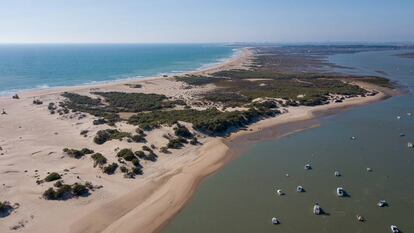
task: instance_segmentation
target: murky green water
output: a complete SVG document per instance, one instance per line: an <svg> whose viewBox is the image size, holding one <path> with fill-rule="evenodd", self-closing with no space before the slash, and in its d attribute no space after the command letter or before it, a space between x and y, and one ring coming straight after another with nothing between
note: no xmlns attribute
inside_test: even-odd
<svg viewBox="0 0 414 233"><path fill-rule="evenodd" d="M404 232L414 232L414 149L407 148L407 142L414 142L414 96L409 95L390 99L383 102L351 110L332 117L323 118L321 127L301 132L281 139L257 143L241 156L215 175L208 178L201 186L195 196L179 215L165 228L164 233L242 233L265 232L304 233L328 232L343 233L371 233L390 232L390 225L395 224ZM412 88L414 81L414 60L400 58L388 55L396 52L369 52L359 54L335 55L331 59L339 64L358 67L354 72L374 73L379 70L384 71L392 78ZM314 202L319 202L328 215L316 216L311 212ZM350 194L350 197L338 198L335 192L340 185ZM389 201L389 207L380 208L375 205L381 198ZM356 221L356 213L364 216L368 221L364 223ZM274 215L281 221L280 225L271 225L271 219ZM278 197L275 193L276 189L283 189L287 195ZM301 184L305 189L306 193L297 193L295 188ZM307 171L303 168L306 163L311 163L314 170ZM341 177L333 176L336 169L342 173ZM373 168L373 172L366 172L367 167ZM350 136L356 136L358 140L350 140ZM406 112L412 112L413 116L408 116ZM400 137L400 133L404 133L406 137ZM397 115L402 117L397 121Z"/></svg>

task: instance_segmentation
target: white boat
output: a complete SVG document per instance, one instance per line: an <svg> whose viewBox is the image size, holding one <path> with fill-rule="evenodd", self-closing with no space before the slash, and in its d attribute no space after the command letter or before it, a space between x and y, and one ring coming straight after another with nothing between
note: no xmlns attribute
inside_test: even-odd
<svg viewBox="0 0 414 233"><path fill-rule="evenodd" d="M369 172L372 172L373 171L372 168L367 168L365 169Z"/></svg>
<svg viewBox="0 0 414 233"><path fill-rule="evenodd" d="M396 227L398 226L392 225L389 227L391 228L391 232L396 233L400 233L400 230Z"/></svg>
<svg viewBox="0 0 414 233"><path fill-rule="evenodd" d="M278 189L277 192L278 195L280 196L284 195L284 192L280 189Z"/></svg>
<svg viewBox="0 0 414 233"><path fill-rule="evenodd" d="M302 186L298 186L297 188L297 192L304 192L304 188Z"/></svg>
<svg viewBox="0 0 414 233"><path fill-rule="evenodd" d="M357 220L361 222L365 222L365 218L360 215L357 215Z"/></svg>
<svg viewBox="0 0 414 233"><path fill-rule="evenodd" d="M401 116L397 116L398 121L400 118L401 120Z"/></svg>
<svg viewBox="0 0 414 233"><path fill-rule="evenodd" d="M384 200L380 200L377 204L377 206L382 207L384 207L388 205L388 203Z"/></svg>
<svg viewBox="0 0 414 233"><path fill-rule="evenodd" d="M410 142L408 142L407 145L408 148L414 148L414 144Z"/></svg>
<svg viewBox="0 0 414 233"><path fill-rule="evenodd" d="M313 213L316 215L320 215L322 211L320 205L317 203L316 202L313 208Z"/></svg>
<svg viewBox="0 0 414 233"><path fill-rule="evenodd" d="M305 170L311 170L312 168L310 164L306 164L304 167Z"/></svg>
<svg viewBox="0 0 414 233"><path fill-rule="evenodd" d="M352 135L351 140L356 140L356 138L357 137L353 136Z"/></svg>
<svg viewBox="0 0 414 233"><path fill-rule="evenodd" d="M336 191L337 195L337 196L341 197L345 196L345 192L343 188L342 187L338 187Z"/></svg>
<svg viewBox="0 0 414 233"><path fill-rule="evenodd" d="M408 111L407 116L411 116L412 114L413 113L409 112Z"/></svg>
<svg viewBox="0 0 414 233"><path fill-rule="evenodd" d="M274 216L271 220L272 224L275 225L279 224L279 220L275 217Z"/></svg>
<svg viewBox="0 0 414 233"><path fill-rule="evenodd" d="M339 171L335 171L334 174L336 177L342 176L341 175Z"/></svg>

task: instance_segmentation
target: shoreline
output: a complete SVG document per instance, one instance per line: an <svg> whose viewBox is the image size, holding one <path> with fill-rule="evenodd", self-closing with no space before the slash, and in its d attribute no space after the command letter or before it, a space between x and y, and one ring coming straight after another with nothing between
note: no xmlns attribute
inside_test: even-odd
<svg viewBox="0 0 414 233"><path fill-rule="evenodd" d="M334 103L313 107L289 107L289 112L275 117L262 120L249 126L248 130L235 132L227 138L207 138L203 140L204 145L194 148L185 148L168 156L162 156L158 162L150 164L144 175L132 182L120 177L97 179L95 170L89 168L90 164L85 165L83 161L55 160L47 166L55 166L62 169L69 164L82 170L76 173L99 184L104 184L105 188L85 200L73 200L57 203L49 203L39 199L37 193L41 187L31 190L32 181L25 178L9 181L13 183L29 185L24 188L16 185L23 192L13 193L23 200L29 194L33 203L23 202L19 216L26 210L38 212L49 208L50 214L44 213L37 215L33 223L22 230L30 232L43 232L46 223L50 230L61 229L63 225L66 232L80 233L85 232L142 232L146 233L159 232L178 214L191 199L203 180L218 171L242 153L242 147L235 146L239 140L244 142L244 146L253 140L264 140L268 138L277 138L315 126L313 120L327 114L334 114L342 110L383 100L398 94L394 92L388 93L383 89L376 96L348 98L342 103ZM9 139L2 139L0 134L0 145L10 144L16 147L20 141L28 147L19 148L32 157L41 157L41 163L31 164L31 168L39 166L43 163L49 163L49 154L62 150L62 146L71 143L78 146L95 147L84 140L73 137L82 127L89 126L91 119L86 119L81 122L66 120L57 121L41 108L33 107L30 98L39 97L55 101L63 91L89 92L91 88L100 88L110 90L135 91L124 85L139 83L145 84L141 91L151 93L156 88L161 93L175 88L169 78L153 77L147 79L94 85L62 88L23 93L20 100L0 97L0 103L5 104L13 117L8 121L14 125L5 124L0 130L5 134L10 131ZM196 71L187 74L206 74L226 69L243 68L253 55L251 50L245 48L243 53L233 59L203 71ZM14 132L17 128L30 129L32 122L30 118L31 113L47 123L35 127L37 131L33 131L33 135L23 132L23 140L18 140L22 132ZM6 174L5 180L13 175L7 166L16 162L12 156L4 161L4 171L0 163L0 174ZM44 127L65 132L67 136L48 135ZM121 145L109 143L102 148L107 153L113 153L113 148ZM53 141L53 146L47 144L46 149L35 144L39 141L43 143L49 140ZM22 156L22 151L11 155ZM40 210L32 210L39 206L43 206ZM365 88L380 88L369 85ZM38 150L46 155L38 155ZM119 190L105 190L114 188Z"/></svg>
<svg viewBox="0 0 414 233"><path fill-rule="evenodd" d="M32 88L17 90L12 90L0 91L0 99L10 97L15 94L31 97L35 96L52 94L60 92L69 91L73 91L82 89L95 88L100 88L110 86L119 85L132 84L143 81L148 81L160 79L166 79L171 78L175 76L179 76L183 75L190 74L198 75L212 73L212 72L224 69L231 68L231 66L240 66L240 63L246 59L250 59L249 56L252 56L252 52L251 52L249 47L245 47L241 48L237 48L229 57L225 58L221 61L214 62L205 64L200 67L193 70L179 72L174 74L170 73L166 73L167 77L163 77L163 74L154 75L146 76L137 76L128 78L103 81L99 81L81 84L72 85L64 86L55 86L44 88Z"/></svg>

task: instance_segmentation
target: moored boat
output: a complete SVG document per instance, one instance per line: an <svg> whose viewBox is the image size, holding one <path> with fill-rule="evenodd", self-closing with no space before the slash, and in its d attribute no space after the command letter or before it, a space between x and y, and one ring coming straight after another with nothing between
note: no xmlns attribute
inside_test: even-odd
<svg viewBox="0 0 414 233"><path fill-rule="evenodd" d="M274 216L271 220L272 224L275 225L279 224L280 223L278 219L275 217Z"/></svg>
<svg viewBox="0 0 414 233"><path fill-rule="evenodd" d="M322 211L320 205L317 203L316 202L313 208L313 213L316 215L320 215Z"/></svg>
<svg viewBox="0 0 414 233"><path fill-rule="evenodd" d="M309 164L306 164L304 167L305 170L311 170L312 168L313 167Z"/></svg>
<svg viewBox="0 0 414 233"><path fill-rule="evenodd" d="M384 207L388 205L388 203L384 200L380 200L377 204L377 206L382 207Z"/></svg>
<svg viewBox="0 0 414 233"><path fill-rule="evenodd" d="M298 186L296 190L298 191L296 192L304 192L304 188L302 186Z"/></svg>
<svg viewBox="0 0 414 233"><path fill-rule="evenodd" d="M365 218L360 215L357 215L357 220L361 222L365 222L366 221Z"/></svg>
<svg viewBox="0 0 414 233"><path fill-rule="evenodd" d="M339 171L335 171L334 174L336 177L342 176L341 175Z"/></svg>
<svg viewBox="0 0 414 233"><path fill-rule="evenodd" d="M341 197L345 196L345 192L343 188L342 187L338 187L336 191L337 195L337 196Z"/></svg>
<svg viewBox="0 0 414 233"><path fill-rule="evenodd" d="M277 193L279 196L285 195L283 191L280 189L279 190L278 188Z"/></svg>
<svg viewBox="0 0 414 233"><path fill-rule="evenodd" d="M396 233L400 233L400 231L397 226L393 225L391 225L390 228L391 228L391 232Z"/></svg>

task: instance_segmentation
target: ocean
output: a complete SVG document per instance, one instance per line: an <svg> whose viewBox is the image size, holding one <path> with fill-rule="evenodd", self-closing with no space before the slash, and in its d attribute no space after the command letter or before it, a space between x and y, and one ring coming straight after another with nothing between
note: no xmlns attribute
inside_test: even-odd
<svg viewBox="0 0 414 233"><path fill-rule="evenodd" d="M366 106L358 107L330 116L315 120L320 127L308 129L282 138L258 142L251 146L241 155L217 173L207 178L187 205L171 222L162 233L187 233L191 232L204 233L249 233L253 232L268 233L272 232L295 233L368 233L391 232L390 225L397 225L402 232L414 232L413 218L414 204L414 149L406 147L408 142L414 142L414 96L408 94ZM402 58L394 55L405 51L383 51L334 55L329 57L330 61L340 65L354 68L345 72L385 76L406 86L411 90L414 84L414 59ZM318 217L312 213L313 206L317 201L327 214ZM336 187L342 187L348 192L349 197L340 198L336 196ZM381 208L376 205L381 200L385 200L389 203L388 207ZM277 217L280 221L280 225L271 225L271 217ZM307 192L297 194L296 189L300 184ZM279 196L275 193L278 188L284 190L286 196ZM363 223L357 221L356 215L362 215L367 221ZM314 168L308 171L303 168L308 162ZM341 171L342 177L334 177L335 170ZM373 172L367 172L367 168L371 168ZM350 140L353 135L357 140Z"/></svg>
<svg viewBox="0 0 414 233"><path fill-rule="evenodd" d="M0 48L0 95L9 95L21 91L26 90L99 83L128 79L133 79L167 74L171 75L208 67L223 61L235 55L236 51L235 47L218 44L100 44L53 44L14 45L2 44Z"/></svg>

